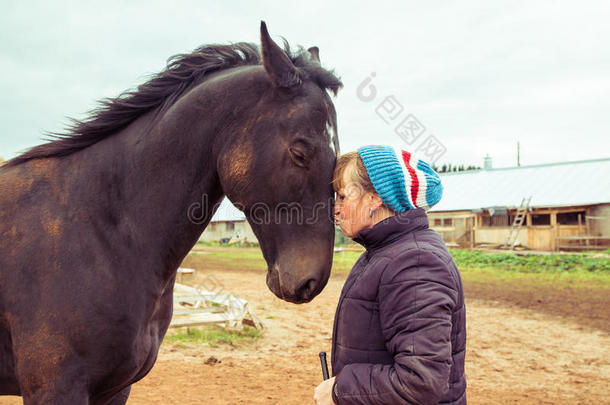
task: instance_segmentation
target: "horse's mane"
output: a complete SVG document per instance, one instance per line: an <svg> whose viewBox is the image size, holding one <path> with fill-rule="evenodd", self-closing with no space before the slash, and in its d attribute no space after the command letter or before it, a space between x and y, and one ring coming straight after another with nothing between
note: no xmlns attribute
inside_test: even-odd
<svg viewBox="0 0 610 405"><path fill-rule="evenodd" d="M256 45L244 42L227 45L205 45L188 54L179 54L169 58L166 68L135 89L126 91L115 98L107 98L99 101L99 106L89 112L89 116L82 120L70 119L71 123L63 133L47 133L49 142L34 147L5 163L3 167L14 166L35 158L65 156L88 147L124 128L145 113L159 107L163 110L170 106L189 88L194 84L199 83L210 73L238 66L261 64L260 52ZM292 53L288 44L284 41L285 51L304 78L311 80L324 90L328 89L336 93L342 85L340 79L331 71L322 68L318 62L312 60L308 52L300 47L296 53Z"/></svg>

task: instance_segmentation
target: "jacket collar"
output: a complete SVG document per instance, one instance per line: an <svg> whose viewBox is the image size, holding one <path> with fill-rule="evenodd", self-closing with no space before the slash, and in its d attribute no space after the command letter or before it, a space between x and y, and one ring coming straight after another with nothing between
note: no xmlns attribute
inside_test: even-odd
<svg viewBox="0 0 610 405"><path fill-rule="evenodd" d="M425 211L418 207L417 209L404 211L386 219L374 225L373 227L360 231L354 241L365 247L367 251L374 251L391 243L402 236L417 230L428 228L428 219Z"/></svg>

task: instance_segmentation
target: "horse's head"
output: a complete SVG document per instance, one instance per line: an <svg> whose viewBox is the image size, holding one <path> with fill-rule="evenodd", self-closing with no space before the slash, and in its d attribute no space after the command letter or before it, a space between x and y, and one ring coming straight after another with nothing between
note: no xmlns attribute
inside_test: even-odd
<svg viewBox="0 0 610 405"><path fill-rule="evenodd" d="M241 111L231 125L231 141L224 145L218 163L218 171L223 190L231 201L243 210L259 241L268 266L267 283L272 292L284 300L296 303L308 302L322 291L328 280L332 263L334 228L332 220L333 192L331 183L338 147L336 132L336 112L326 89L336 92L342 84L333 74L320 67L317 47L292 58L271 40L264 23L261 23L261 34L263 66L253 67L242 72L247 78L248 88L243 97L249 108Z"/></svg>

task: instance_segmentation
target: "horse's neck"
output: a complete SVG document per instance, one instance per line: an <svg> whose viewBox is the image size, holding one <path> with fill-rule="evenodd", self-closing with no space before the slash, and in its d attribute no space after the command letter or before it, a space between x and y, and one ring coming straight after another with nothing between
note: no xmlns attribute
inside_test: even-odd
<svg viewBox="0 0 610 405"><path fill-rule="evenodd" d="M113 239L123 237L154 255L164 278L168 278L186 255L210 220L216 205L222 197L222 191L216 171L216 158L213 151L215 133L212 126L200 118L196 120L184 109L177 108L157 117L152 113L147 114L119 133L81 152L85 155L105 156L92 171L103 180L97 182L101 187L97 192L99 198L108 200L98 206L100 210L112 210L111 215L101 216L116 218L110 226L105 226Z"/></svg>

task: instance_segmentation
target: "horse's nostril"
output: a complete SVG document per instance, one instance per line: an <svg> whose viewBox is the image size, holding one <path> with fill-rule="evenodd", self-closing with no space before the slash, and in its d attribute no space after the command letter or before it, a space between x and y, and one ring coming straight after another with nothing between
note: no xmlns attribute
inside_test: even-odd
<svg viewBox="0 0 610 405"><path fill-rule="evenodd" d="M301 285L297 290L296 293L297 298L301 300L308 300L311 296L313 293L315 289L317 284L317 280L313 278L307 280L303 283Z"/></svg>

